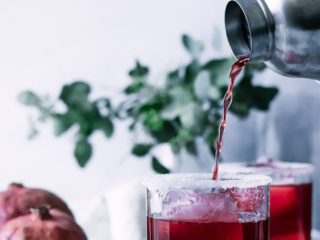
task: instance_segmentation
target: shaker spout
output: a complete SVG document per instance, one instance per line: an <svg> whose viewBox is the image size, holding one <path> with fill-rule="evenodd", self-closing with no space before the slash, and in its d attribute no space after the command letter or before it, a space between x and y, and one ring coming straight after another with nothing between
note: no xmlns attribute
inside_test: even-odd
<svg viewBox="0 0 320 240"><path fill-rule="evenodd" d="M266 61L271 58L273 47L273 22L271 14L268 13L268 9L261 4L256 0L232 0L227 4L225 15L225 21L227 37L234 54L237 58L247 56L253 61Z"/></svg>
<svg viewBox="0 0 320 240"><path fill-rule="evenodd" d="M229 0L225 13L225 25L227 37L231 48L234 54L237 58L244 57L249 57L251 61L261 61L266 62L267 66L284 76L303 78L307 78L320 80L320 0Z"/></svg>

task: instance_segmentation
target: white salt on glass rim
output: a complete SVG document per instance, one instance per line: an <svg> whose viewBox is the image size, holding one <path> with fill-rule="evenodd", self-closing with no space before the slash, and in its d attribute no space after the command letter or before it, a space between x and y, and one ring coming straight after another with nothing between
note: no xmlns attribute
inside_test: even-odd
<svg viewBox="0 0 320 240"><path fill-rule="evenodd" d="M168 189L193 189L226 188L224 189L233 188L253 188L261 186L265 186L271 183L272 179L268 176L264 175L248 174L236 174L222 173L217 181L212 180L212 174L194 174L191 173L187 174L176 174L156 175L150 176L145 178L143 182L144 186L151 191L161 190Z"/></svg>
<svg viewBox="0 0 320 240"><path fill-rule="evenodd" d="M291 184L299 184L308 183L312 182L313 169L314 169L312 164L304 163L285 162L277 161L269 161L269 163L263 160L258 160L257 162L249 163L224 163L220 164L219 169L221 173L238 174L263 174L272 177L272 185ZM266 165L260 165L264 163Z"/></svg>

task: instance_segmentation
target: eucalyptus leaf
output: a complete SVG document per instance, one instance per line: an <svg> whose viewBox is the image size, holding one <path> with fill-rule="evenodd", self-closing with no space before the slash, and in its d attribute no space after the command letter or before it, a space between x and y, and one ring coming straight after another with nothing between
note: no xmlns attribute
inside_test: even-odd
<svg viewBox="0 0 320 240"><path fill-rule="evenodd" d="M167 74L167 82L166 80L167 87L172 87L180 85L183 81L183 77L181 75L181 69L177 69L173 71L172 71Z"/></svg>
<svg viewBox="0 0 320 240"><path fill-rule="evenodd" d="M170 101L170 97L167 92L160 92L158 93L154 93L152 97L147 100L146 102L141 104L138 109L139 112L142 113L152 110L156 111L160 111L163 107L165 105Z"/></svg>
<svg viewBox="0 0 320 240"><path fill-rule="evenodd" d="M91 88L89 84L85 82L79 81L78 81L69 85L65 85L63 88L59 98L60 99L69 107L77 108L82 110L85 111L91 110L93 106L94 105L89 102L88 97L91 90Z"/></svg>
<svg viewBox="0 0 320 240"><path fill-rule="evenodd" d="M193 83L196 78L198 74L201 70L201 66L198 60L193 60L185 69L184 81L185 83L183 84L193 84Z"/></svg>
<svg viewBox="0 0 320 240"><path fill-rule="evenodd" d="M26 106L39 106L41 104L41 100L40 97L33 92L31 91L24 91L18 95L18 101Z"/></svg>
<svg viewBox="0 0 320 240"><path fill-rule="evenodd" d="M130 76L135 79L139 79L143 78L147 76L149 72L149 68L147 66L143 66L137 59L135 68L129 71L129 76Z"/></svg>
<svg viewBox="0 0 320 240"><path fill-rule="evenodd" d="M194 141L189 141L191 142L187 142L185 146L186 149L188 153L194 155L195 157L198 153L197 151L196 142Z"/></svg>
<svg viewBox="0 0 320 240"><path fill-rule="evenodd" d="M193 129L197 123L197 115L198 113L201 114L200 111L198 111L200 107L195 103L194 102L190 102L181 108L179 113L179 117L181 121L183 127L189 129Z"/></svg>
<svg viewBox="0 0 320 240"><path fill-rule="evenodd" d="M195 140L193 135L190 130L189 130L185 128L180 128L178 131L178 132L177 136L171 139L170 142L171 149L174 154L178 154L182 148L186 148L186 145L191 143Z"/></svg>
<svg viewBox="0 0 320 240"><path fill-rule="evenodd" d="M216 59L208 61L202 68L207 71L210 72L211 80L211 85L219 87L219 86L228 85L229 81L229 75L231 67L233 64L235 60L232 58L227 58L225 59Z"/></svg>
<svg viewBox="0 0 320 240"><path fill-rule="evenodd" d="M137 81L133 83L132 84L125 88L124 92L127 94L131 94L139 92L139 91L145 87L145 82L141 81Z"/></svg>
<svg viewBox="0 0 320 240"><path fill-rule="evenodd" d="M54 135L56 136L60 136L70 129L73 124L73 122L71 118L70 119L70 115L66 114L53 114L52 116L54 127Z"/></svg>
<svg viewBox="0 0 320 240"><path fill-rule="evenodd" d="M260 110L264 110L264 111L268 110L270 105L271 101L275 98L279 91L277 88L272 87L268 88L262 87L256 86L258 87L254 87L253 93L254 95L253 104L254 102L254 107Z"/></svg>
<svg viewBox="0 0 320 240"><path fill-rule="evenodd" d="M249 103L234 101L231 106L229 111L241 118L247 117L249 114L252 107Z"/></svg>
<svg viewBox="0 0 320 240"><path fill-rule="evenodd" d="M70 115L72 112L72 117L76 123L80 125L79 132L82 136L90 136L93 132L93 131L101 129L96 127L101 127L103 128L105 126L102 126L103 122L103 118L100 114L98 107L91 103L89 104L92 105L92 108L87 110L75 108L71 108Z"/></svg>
<svg viewBox="0 0 320 240"><path fill-rule="evenodd" d="M245 117L249 115L251 109L255 108L257 109L266 111L269 107L271 102L276 96L278 93L278 89L273 87L269 87L253 86L252 81L253 77L253 73L247 72L243 77L238 85L234 88L234 99L233 103L230 108L230 111L240 117Z"/></svg>
<svg viewBox="0 0 320 240"><path fill-rule="evenodd" d="M87 138L77 140L74 152L74 155L80 167L85 167L92 155L92 145L89 143Z"/></svg>
<svg viewBox="0 0 320 240"><path fill-rule="evenodd" d="M154 171L160 174L166 174L170 173L170 170L168 169L160 163L160 162L157 158L153 156L152 159L152 167Z"/></svg>
<svg viewBox="0 0 320 240"><path fill-rule="evenodd" d="M88 137L92 134L95 129L95 123L91 120L83 118L82 118L80 122L79 123L80 127L79 130L79 134L82 136Z"/></svg>
<svg viewBox="0 0 320 240"><path fill-rule="evenodd" d="M181 148L181 144L178 138L174 137L176 138L172 138L170 141L170 145L171 149L174 154L178 154L179 153Z"/></svg>
<svg viewBox="0 0 320 240"><path fill-rule="evenodd" d="M221 97L225 95L221 94L220 90L217 86L211 85L209 88L208 92L208 96L210 100L214 100L216 101L220 99L221 99Z"/></svg>
<svg viewBox="0 0 320 240"><path fill-rule="evenodd" d="M181 141L185 142L189 142L194 140L192 134L190 130L185 128L180 128L178 132L178 137Z"/></svg>
<svg viewBox="0 0 320 240"><path fill-rule="evenodd" d="M193 39L189 36L185 34L182 37L182 41L185 48L191 55L194 58L198 58L203 51L204 49L204 44L199 41L197 41Z"/></svg>
<svg viewBox="0 0 320 240"><path fill-rule="evenodd" d="M208 71L203 71L199 73L195 80L194 85L194 89L196 97L202 100L207 98L209 97L210 81L210 75Z"/></svg>
<svg viewBox="0 0 320 240"><path fill-rule="evenodd" d="M188 129L193 129L197 127L198 121L203 116L203 112L200 105L196 102L195 102L191 92L184 88L175 88L170 90L170 94L172 98L171 103L164 107L161 113L162 118L166 120L173 120L177 118L181 121L182 126Z"/></svg>
<svg viewBox="0 0 320 240"><path fill-rule="evenodd" d="M164 121L164 122L161 128L157 130L153 130L149 131L150 135L159 143L167 143L171 141L171 139L175 138L177 135L177 130L174 125L178 124L177 123L174 119L173 121Z"/></svg>
<svg viewBox="0 0 320 240"><path fill-rule="evenodd" d="M186 89L182 87L178 87L168 90L172 100L171 101L168 105L164 107L161 113L161 115L164 119L168 120L172 120L178 117L186 111L182 108L191 108L187 105L192 105L194 104L193 100L192 93Z"/></svg>
<svg viewBox="0 0 320 240"><path fill-rule="evenodd" d="M201 71L199 75L197 77L194 83L194 88L195 94L199 100L205 101L207 99L215 100L219 100L221 97L220 91L218 87L215 85L211 84L211 77L209 72L207 71Z"/></svg>
<svg viewBox="0 0 320 240"><path fill-rule="evenodd" d="M102 130L105 136L108 138L112 137L112 136L114 132L114 126L112 121L110 117L106 116L108 117L103 117L99 119L97 119L96 124L96 129Z"/></svg>
<svg viewBox="0 0 320 240"><path fill-rule="evenodd" d="M144 126L149 127L147 128L151 131L156 131L161 130L164 124L164 120L161 116L160 113L153 109L151 109L145 113L144 121L143 122Z"/></svg>
<svg viewBox="0 0 320 240"><path fill-rule="evenodd" d="M153 145L151 144L135 144L132 149L131 153L136 156L141 157L143 157L148 154L151 149L152 149Z"/></svg>

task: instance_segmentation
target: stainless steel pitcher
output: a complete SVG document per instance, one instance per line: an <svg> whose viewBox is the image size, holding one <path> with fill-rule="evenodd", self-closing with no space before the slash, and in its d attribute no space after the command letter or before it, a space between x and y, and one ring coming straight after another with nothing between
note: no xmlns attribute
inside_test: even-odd
<svg viewBox="0 0 320 240"><path fill-rule="evenodd" d="M302 77L320 80L320 0L230 0L226 8L225 20L227 36L231 47L236 57L245 56L249 56L252 61L265 61L269 67L283 75L294 77Z"/></svg>

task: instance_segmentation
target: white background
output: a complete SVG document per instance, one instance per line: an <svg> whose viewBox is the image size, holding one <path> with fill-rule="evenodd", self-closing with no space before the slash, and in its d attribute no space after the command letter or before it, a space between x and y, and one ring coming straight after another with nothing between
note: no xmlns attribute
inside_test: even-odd
<svg viewBox="0 0 320 240"><path fill-rule="evenodd" d="M98 192L106 190L114 185L138 175L145 174L149 171L149 161L130 158L131 140L124 125L117 128L115 138L109 141L99 134L92 139L95 146L95 155L86 169L80 169L73 158L73 135L69 134L59 139L53 138L51 124L41 128L41 136L32 141L27 140L28 129L28 117L30 110L22 106L16 101L16 97L21 90L29 89L56 97L61 87L64 83L79 79L89 81L94 87L94 94L110 94L110 92L120 92L125 83L128 83L127 71L134 66L134 62L137 58L150 65L156 75L186 60L186 55L181 46L180 35L185 32L210 43L214 26L223 24L223 1L188 1L178 0L172 1L126 0L114 1L92 0L60 0L54 1L32 0L28 1L16 0L2 0L0 4L0 78L2 84L0 98L1 117L0 122L0 185L3 189L10 181L21 181L28 185L41 186L51 189L68 199L83 198L90 197Z"/></svg>

